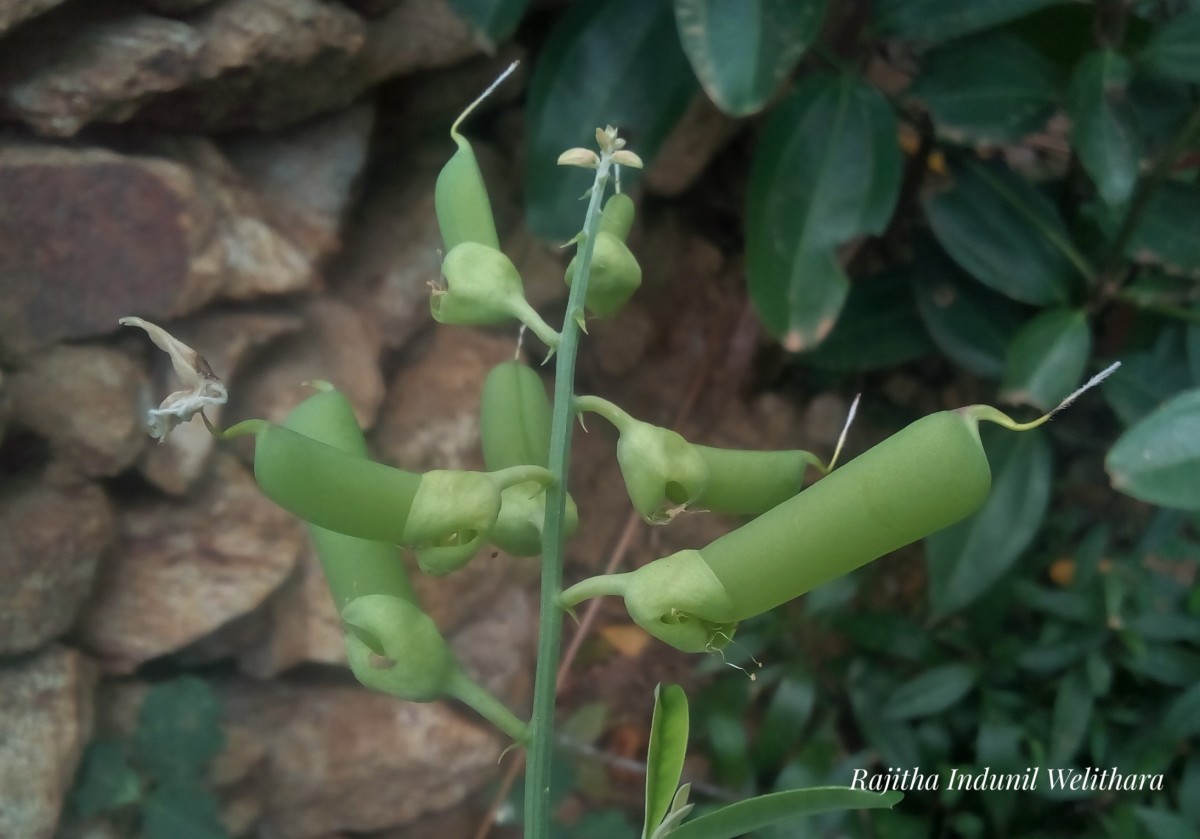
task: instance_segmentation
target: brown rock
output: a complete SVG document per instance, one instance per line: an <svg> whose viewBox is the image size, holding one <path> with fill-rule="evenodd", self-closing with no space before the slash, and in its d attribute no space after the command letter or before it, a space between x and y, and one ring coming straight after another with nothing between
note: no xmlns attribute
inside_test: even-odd
<svg viewBox="0 0 1200 839"><path fill-rule="evenodd" d="M358 59L358 72L368 85L391 77L404 75L420 70L450 66L482 51L464 19L454 12L449 0L406 0L370 23L362 52Z"/></svg>
<svg viewBox="0 0 1200 839"><path fill-rule="evenodd" d="M99 654L107 671L128 672L149 659L173 652L254 609L289 576L302 548L304 535L300 523L262 496L248 473L230 456L219 457L214 472L187 504L155 499L128 506L119 520L117 545L100 571L94 595L80 615L80 639Z"/></svg>
<svg viewBox="0 0 1200 839"><path fill-rule="evenodd" d="M24 20L31 18L60 4L64 0L0 0L0 34Z"/></svg>
<svg viewBox="0 0 1200 839"><path fill-rule="evenodd" d="M711 161L737 131L739 122L722 113L704 94L698 94L663 143L645 177L646 188L653 193L670 197L684 193L706 169Z"/></svg>
<svg viewBox="0 0 1200 839"><path fill-rule="evenodd" d="M28 839L50 839L54 834L64 799L73 781L78 762L91 733L94 671L87 659L76 651L58 647L0 669L0 734L0 789L4 790L5 805L0 810L0 836Z"/></svg>
<svg viewBox="0 0 1200 839"><path fill-rule="evenodd" d="M185 17L191 15L204 8L213 4L217 0L138 0L142 5L156 14Z"/></svg>
<svg viewBox="0 0 1200 839"><path fill-rule="evenodd" d="M511 585L500 592L495 590L480 617L455 633L451 640L452 649L466 673L516 711L525 707L531 695L536 647L537 623L537 603L524 589Z"/></svg>
<svg viewBox="0 0 1200 839"><path fill-rule="evenodd" d="M412 821L422 814L455 806L494 773L501 746L498 737L439 703L423 704L408 703L354 686L312 686L299 688L275 684L232 684L224 693L227 720L261 735L267 746L266 831L285 839L306 839L338 831L372 831Z"/></svg>
<svg viewBox="0 0 1200 839"><path fill-rule="evenodd" d="M144 409L149 400L148 384L143 370L125 354L104 347L59 346L35 358L31 364L13 375L11 385L15 420L49 441L56 455L82 474L89 476L113 476L133 462L149 440L145 428Z"/></svg>
<svg viewBox="0 0 1200 839"><path fill-rule="evenodd" d="M0 442L2 442L6 433L11 415L12 409L11 399L6 378L2 370L0 370Z"/></svg>
<svg viewBox="0 0 1200 839"><path fill-rule="evenodd" d="M113 515L104 492L94 484L80 482L53 466L30 485L8 484L0 498L0 592L0 654L9 655L33 650L69 629L80 606L90 591L99 555L110 545L114 531Z"/></svg>
<svg viewBox="0 0 1200 839"><path fill-rule="evenodd" d="M403 0L343 0L344 3L352 8L357 12L367 17L376 17L396 7Z"/></svg>
<svg viewBox="0 0 1200 839"><path fill-rule="evenodd" d="M294 128L270 134L248 134L223 142L223 150L244 179L259 196L273 226L283 232L313 263L329 255L340 247L340 228L355 185L364 166L374 120L374 108L368 104L359 105Z"/></svg>
<svg viewBox="0 0 1200 839"><path fill-rule="evenodd" d="M389 383L387 396L373 440L383 460L413 471L433 469L483 469L479 441L479 415L481 391L486 376L495 365L512 358L516 347L516 330L509 336L501 337L462 327L438 327L420 356L409 361Z"/></svg>

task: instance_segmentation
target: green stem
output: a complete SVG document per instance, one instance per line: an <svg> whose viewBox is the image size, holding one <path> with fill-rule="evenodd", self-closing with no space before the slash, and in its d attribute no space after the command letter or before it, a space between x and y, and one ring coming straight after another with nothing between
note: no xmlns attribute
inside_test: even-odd
<svg viewBox="0 0 1200 839"><path fill-rule="evenodd" d="M580 413L588 412L594 413L604 418L609 422L619 431L623 431L633 423L632 417L625 411L609 401L597 396L585 395L574 398L575 412Z"/></svg>
<svg viewBox="0 0 1200 839"><path fill-rule="evenodd" d="M493 695L468 677L461 671L457 670L451 675L446 687L446 693L470 707L516 742L524 742L528 740L530 732L528 725L517 717Z"/></svg>
<svg viewBox="0 0 1200 839"><path fill-rule="evenodd" d="M558 349L552 415L549 467L557 481L548 489L539 615L540 620L531 730L532 738L527 757L524 810L526 839L549 839L551 825L550 784L556 698L556 679L562 636L562 615L558 600L562 585L570 440L574 421L574 377L580 330L578 323L582 316L597 232L600 226L602 201L611 165L611 152L604 151L598 164L584 226L584 238L578 255L580 270L571 288Z"/></svg>

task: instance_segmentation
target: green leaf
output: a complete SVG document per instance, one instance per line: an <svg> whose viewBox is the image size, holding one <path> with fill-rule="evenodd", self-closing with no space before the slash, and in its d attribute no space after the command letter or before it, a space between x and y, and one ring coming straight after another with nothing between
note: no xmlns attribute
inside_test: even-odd
<svg viewBox="0 0 1200 839"><path fill-rule="evenodd" d="M816 36L823 21L828 0L673 0L680 40L695 73L708 96L723 112L736 116L743 116L759 111L794 68Z"/></svg>
<svg viewBox="0 0 1200 839"><path fill-rule="evenodd" d="M912 288L918 311L930 336L941 351L957 364L977 375L989 378L999 378L1003 372L1007 350L1023 319L1023 313L1019 305L968 277L935 245L929 243L918 251L912 272Z"/></svg>
<svg viewBox="0 0 1200 839"><path fill-rule="evenodd" d="M1013 141L1042 128L1059 101L1057 76L1051 64L1035 49L1022 39L1006 33L990 33L973 38L953 42L929 53L923 60L920 72L908 93L927 104L938 135L957 143L978 142L992 144Z"/></svg>
<svg viewBox="0 0 1200 839"><path fill-rule="evenodd" d="M1125 250L1125 255L1141 264L1161 265L1165 271L1193 276L1200 276L1200 185L1170 181L1161 185L1148 202L1142 217L1130 238Z"/></svg>
<svg viewBox="0 0 1200 839"><path fill-rule="evenodd" d="M1091 351L1092 339L1086 315L1082 310L1055 308L1044 311L1024 325L1014 338L1009 348L1001 390L1001 398L1010 403L1031 405L1044 412L1052 410L1081 383Z"/></svg>
<svg viewBox="0 0 1200 839"><path fill-rule="evenodd" d="M1142 152L1141 140L1136 115L1128 101L1127 90L1132 72L1129 62L1112 49L1101 49L1084 56L1077 65L1068 92L1068 112L1072 121L1072 141L1084 168L1091 177L1102 200L1109 205L1123 205L1131 197L1137 178Z"/></svg>
<svg viewBox="0 0 1200 839"><path fill-rule="evenodd" d="M466 21L477 37L481 38L489 51L494 50L495 46L513 34L521 20L529 4L529 0L450 0L450 4L456 13Z"/></svg>
<svg viewBox="0 0 1200 839"><path fill-rule="evenodd" d="M1200 83L1200 11L1194 11L1180 16L1158 28L1141 54L1143 66L1150 72L1163 77L1191 83Z"/></svg>
<svg viewBox="0 0 1200 839"><path fill-rule="evenodd" d="M752 167L747 208L747 270L750 295L763 324L793 352L814 347L830 333L846 298L849 284L836 259L836 249L856 236L882 232L891 216L900 185L901 161L895 118L883 94L855 77L809 76L792 95L775 108L759 140Z"/></svg>
<svg viewBox="0 0 1200 839"><path fill-rule="evenodd" d="M146 694L140 710L138 726L132 740L134 761L157 781L199 778L223 747L224 739L219 723L220 709L218 698L206 682L192 675L157 684Z"/></svg>
<svg viewBox="0 0 1200 839"><path fill-rule="evenodd" d="M1036 430L1016 433L1001 429L985 428L985 445L994 472L992 491L982 509L971 517L927 538L926 554L929 571L931 604L936 618L962 610L1002 577L1034 539L1048 508L1053 475L1051 450L1042 433Z"/></svg>
<svg viewBox="0 0 1200 839"><path fill-rule="evenodd" d="M1161 718L1160 729L1162 735L1173 742L1182 742L1200 733L1200 684L1195 684L1180 694L1170 704Z"/></svg>
<svg viewBox="0 0 1200 839"><path fill-rule="evenodd" d="M687 696L679 685L659 685L655 691L655 703L647 759L645 821L642 836L647 839L667 815L679 784L687 748L689 721Z"/></svg>
<svg viewBox="0 0 1200 839"><path fill-rule="evenodd" d="M1160 809L1147 807L1135 807L1134 812L1137 820L1147 832L1151 839L1200 839L1200 831L1180 815Z"/></svg>
<svg viewBox="0 0 1200 839"><path fill-rule="evenodd" d="M1070 763L1077 753L1089 729L1094 702L1094 698L1086 673L1082 668L1076 667L1067 673L1060 683L1053 708L1048 758L1048 762L1053 765L1062 765Z"/></svg>
<svg viewBox="0 0 1200 839"><path fill-rule="evenodd" d="M1008 169L968 160L952 165L953 187L926 197L925 206L933 232L945 251L967 272L986 285L1015 300L1040 306L1066 302L1070 289L1081 273L1089 276L1092 270L1076 249L1055 206L1032 185Z"/></svg>
<svg viewBox="0 0 1200 839"><path fill-rule="evenodd" d="M143 804L142 839L228 839L229 835L220 822L218 801L213 793L197 785L176 781L158 785Z"/></svg>
<svg viewBox="0 0 1200 839"><path fill-rule="evenodd" d="M1101 385L1103 395L1124 425L1131 426L1155 410L1181 391L1190 387L1193 382L1178 329L1160 329L1151 349L1122 354L1122 366Z"/></svg>
<svg viewBox="0 0 1200 839"><path fill-rule="evenodd" d="M101 738L89 743L84 753L71 794L71 808L82 820L89 820L96 816L137 801L141 795L141 783L137 774L129 765L124 745L117 740Z"/></svg>
<svg viewBox="0 0 1200 839"><path fill-rule="evenodd" d="M533 71L527 108L528 159L525 186L528 226L539 238L564 241L580 230L585 206L577 199L591 186L592 176L587 170L557 166L558 155L572 147L595 147L595 128L611 124L618 127L632 149L648 164L697 92L697 83L680 45L668 0L608 0L576 4L560 21L551 34ZM638 177L638 171L623 167L621 176L626 188Z"/></svg>
<svg viewBox="0 0 1200 839"><path fill-rule="evenodd" d="M1106 460L1106 469L1114 488L1135 498L1168 507L1190 510L1200 510L1200 387L1180 394L1125 432L1111 449Z"/></svg>
<svg viewBox="0 0 1200 839"><path fill-rule="evenodd" d="M918 314L905 272L895 270L857 280L852 284L843 309L832 332L816 349L803 354L798 358L807 365L837 372L857 372L894 367L930 353L933 346Z"/></svg>
<svg viewBox="0 0 1200 839"><path fill-rule="evenodd" d="M778 768L782 764L788 753L799 741L815 706L817 693L815 681L810 673L794 666L775 689L761 723L752 752L755 765L761 774Z"/></svg>
<svg viewBox="0 0 1200 839"><path fill-rule="evenodd" d="M876 23L885 32L909 38L933 42L940 42L994 27L1056 3L1063 0L876 0L874 6Z"/></svg>
<svg viewBox="0 0 1200 839"><path fill-rule="evenodd" d="M817 787L806 789L776 792L728 805L682 825L670 835L670 839L735 839L745 833L768 826L775 822L794 817L841 810L891 808L904 797L900 792L877 793L845 787Z"/></svg>
<svg viewBox="0 0 1200 839"><path fill-rule="evenodd" d="M947 664L927 670L897 687L884 709L885 718L893 720L908 720L937 714L957 704L975 685L978 679L976 670L964 664Z"/></svg>

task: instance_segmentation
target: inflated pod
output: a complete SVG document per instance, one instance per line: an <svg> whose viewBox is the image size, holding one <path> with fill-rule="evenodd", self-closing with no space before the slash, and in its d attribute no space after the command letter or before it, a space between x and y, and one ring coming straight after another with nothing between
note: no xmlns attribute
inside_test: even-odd
<svg viewBox="0 0 1200 839"><path fill-rule="evenodd" d="M435 210L446 253L465 242L473 242L498 250L500 246L489 198L478 162L470 143L459 131L460 125L479 103L494 86L464 110L452 125L449 135L458 148L440 172L435 185Z"/></svg>
<svg viewBox="0 0 1200 839"><path fill-rule="evenodd" d="M679 512L698 501L709 480L708 469L699 452L677 432L637 420L611 402L594 396L580 396L575 399L576 411L598 413L618 429L617 459L632 505L649 524L669 523Z"/></svg>
<svg viewBox="0 0 1200 839"><path fill-rule="evenodd" d="M768 451L728 449L692 444L708 470L708 482L695 500L696 509L735 515L758 515L778 505L800 492L806 468L812 466L823 472L828 471L816 455L802 450Z"/></svg>
<svg viewBox="0 0 1200 839"><path fill-rule="evenodd" d="M605 317L616 314L627 302L640 286L642 281L642 271L636 259L624 242L633 221L633 204L626 194L618 193L610 197L605 207L594 247L585 303L586 308L598 316ZM567 265L565 281L569 288L573 283L577 267L578 255Z"/></svg>
<svg viewBox="0 0 1200 839"><path fill-rule="evenodd" d="M986 419L1018 431L1036 427L1050 416L1020 425L989 406L973 406L923 417L768 512L698 550L684 550L629 573L587 579L565 591L560 602L568 608L591 596L622 594L632 618L650 634L687 652L719 648L729 641L734 623L775 607L879 557L951 525L981 509L990 489L990 468L978 434L978 421Z"/></svg>
<svg viewBox="0 0 1200 839"><path fill-rule="evenodd" d="M544 467L548 463L551 416L551 408L542 380L534 370L517 360L509 360L494 367L485 380L481 401L481 440L485 463L488 469L495 470L530 464ZM542 553L546 495L543 487L532 482L506 488L501 495L501 510L490 536L491 543L514 556L534 556ZM569 537L578 529L578 510L569 494L566 500L565 534Z"/></svg>
<svg viewBox="0 0 1200 839"><path fill-rule="evenodd" d="M491 325L515 319L523 323L553 350L558 346L559 333L550 328L526 300L520 275L512 261L498 249L475 242L464 242L455 246L446 254L441 268L446 288L436 289L430 299L431 314L439 323L459 325Z"/></svg>

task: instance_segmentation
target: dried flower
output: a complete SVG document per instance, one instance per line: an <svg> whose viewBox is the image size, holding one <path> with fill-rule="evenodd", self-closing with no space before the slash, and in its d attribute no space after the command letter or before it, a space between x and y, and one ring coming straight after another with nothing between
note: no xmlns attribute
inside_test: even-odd
<svg viewBox="0 0 1200 839"><path fill-rule="evenodd" d="M147 424L150 435L162 442L177 425L190 420L207 406L225 404L228 398L228 392L225 386L213 373L207 361L194 350L158 326L136 317L124 317L119 319L119 324L139 327L145 330L155 345L169 354L175 373L188 389L171 393L157 408L148 410Z"/></svg>

